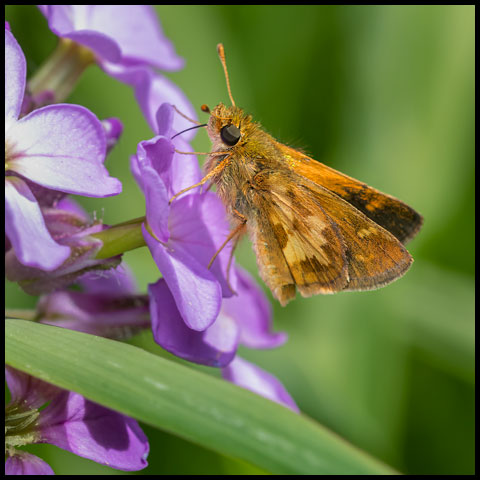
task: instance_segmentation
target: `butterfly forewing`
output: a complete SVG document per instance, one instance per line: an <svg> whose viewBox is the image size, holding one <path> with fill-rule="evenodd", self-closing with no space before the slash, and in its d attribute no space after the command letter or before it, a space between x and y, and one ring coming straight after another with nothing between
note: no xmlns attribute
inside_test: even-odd
<svg viewBox="0 0 480 480"><path fill-rule="evenodd" d="M286 164L297 173L324 187L342 198L359 210L376 223L390 232L403 243L409 241L418 233L423 221L422 216L403 202L389 195L383 193L355 179L333 169L283 144L279 144L279 148L285 153Z"/></svg>

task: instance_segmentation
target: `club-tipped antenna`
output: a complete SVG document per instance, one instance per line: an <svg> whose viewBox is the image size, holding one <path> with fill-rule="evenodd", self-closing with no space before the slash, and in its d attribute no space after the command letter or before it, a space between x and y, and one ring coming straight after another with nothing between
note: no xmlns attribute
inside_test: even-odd
<svg viewBox="0 0 480 480"><path fill-rule="evenodd" d="M225 75L226 79L228 93L233 107L234 105L235 107L235 102L232 95L230 85L228 73L226 64L225 55L223 44L222 45L221 43L217 45L217 51L224 70Z"/></svg>

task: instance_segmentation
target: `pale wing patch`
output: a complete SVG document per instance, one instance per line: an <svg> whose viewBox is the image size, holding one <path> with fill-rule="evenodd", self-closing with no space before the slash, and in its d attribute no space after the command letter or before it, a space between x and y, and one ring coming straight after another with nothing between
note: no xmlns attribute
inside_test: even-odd
<svg viewBox="0 0 480 480"><path fill-rule="evenodd" d="M309 199L303 190L291 190L291 183L279 177L281 173L275 172L261 178L262 187L256 194L255 202L260 208L253 222L249 219L247 223L256 252L260 274L278 300L283 304L295 297L295 286L304 297L322 293L332 293L343 289L348 281L347 266L343 243L335 224L331 221L319 205Z"/></svg>
<svg viewBox="0 0 480 480"><path fill-rule="evenodd" d="M321 204L324 211L336 224L345 243L348 265L349 281L344 290L366 290L378 288L391 282L403 275L408 269L413 260L409 253L394 235L375 223L349 203L321 186L306 180L302 187L316 203Z"/></svg>

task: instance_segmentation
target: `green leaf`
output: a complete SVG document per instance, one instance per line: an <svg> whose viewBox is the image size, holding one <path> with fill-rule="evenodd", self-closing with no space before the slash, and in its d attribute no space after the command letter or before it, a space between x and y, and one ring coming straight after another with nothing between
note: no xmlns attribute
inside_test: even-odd
<svg viewBox="0 0 480 480"><path fill-rule="evenodd" d="M19 320L6 319L6 364L66 389L75 391L94 401L154 426L231 457L239 458L273 473L282 474L391 474L396 472L351 445L306 416L296 414L286 408L227 382L154 355L130 345L65 329Z"/></svg>

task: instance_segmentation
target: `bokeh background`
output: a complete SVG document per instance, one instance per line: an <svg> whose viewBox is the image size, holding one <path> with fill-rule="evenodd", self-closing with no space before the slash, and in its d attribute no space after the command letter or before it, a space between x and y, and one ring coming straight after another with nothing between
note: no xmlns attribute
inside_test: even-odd
<svg viewBox="0 0 480 480"><path fill-rule="evenodd" d="M279 376L304 413L405 474L474 474L474 6L157 6L162 27L186 61L185 70L167 75L185 91L204 119L199 105L229 102L223 74L216 52L216 43L224 42L234 98L280 141L307 149L316 159L407 202L425 216L424 228L408 247L416 261L404 278L379 291L299 298L284 308L273 302L275 328L289 332L289 342L274 351L241 351L243 356ZM110 225L143 215L144 201L127 168L138 141L152 137L129 88L92 67L85 73L69 102L85 105L101 117L117 116L125 123L124 135L106 162L111 174L122 180L125 191L117 198L80 201L91 212L101 213ZM260 473L256 468L204 449L179 438L144 427L151 441L150 465L143 474L227 474ZM34 6L7 6L6 17L26 55L29 72L33 72L52 51L57 41ZM34 446L58 473L120 474L49 446ZM124 255L135 273L142 291L159 276L146 248ZM23 294L15 285L7 284L6 299L7 307L34 307L36 299ZM238 249L237 261L257 276L255 258L247 238ZM146 332L132 341L143 347L166 356ZM201 130L193 144L198 151L210 149L207 135Z"/></svg>

